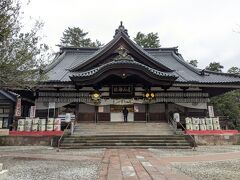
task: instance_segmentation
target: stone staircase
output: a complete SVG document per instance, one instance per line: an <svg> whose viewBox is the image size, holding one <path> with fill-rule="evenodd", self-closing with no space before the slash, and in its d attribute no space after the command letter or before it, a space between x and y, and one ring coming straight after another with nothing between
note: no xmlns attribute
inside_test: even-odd
<svg viewBox="0 0 240 180"><path fill-rule="evenodd" d="M171 127L168 123L95 123L80 123L75 125L74 136L79 136L100 135L173 135L174 133Z"/></svg>
<svg viewBox="0 0 240 180"><path fill-rule="evenodd" d="M171 149L176 148L180 149L191 148L189 142L187 142L184 135L175 135L172 129L168 123L100 123L96 124L90 123L82 123L76 125L75 128L74 135L64 137L63 141L61 144L61 148L70 149L93 148L158 148Z"/></svg>

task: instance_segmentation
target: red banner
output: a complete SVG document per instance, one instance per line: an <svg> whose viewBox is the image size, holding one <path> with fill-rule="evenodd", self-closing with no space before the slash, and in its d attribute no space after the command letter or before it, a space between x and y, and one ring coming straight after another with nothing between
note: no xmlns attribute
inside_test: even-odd
<svg viewBox="0 0 240 180"><path fill-rule="evenodd" d="M15 110L15 116L17 117L21 117L21 98L17 98L17 100Z"/></svg>

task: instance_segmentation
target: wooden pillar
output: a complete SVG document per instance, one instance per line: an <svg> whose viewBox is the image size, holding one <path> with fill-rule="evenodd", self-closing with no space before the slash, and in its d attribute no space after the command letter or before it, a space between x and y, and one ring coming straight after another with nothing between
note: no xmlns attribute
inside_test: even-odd
<svg viewBox="0 0 240 180"><path fill-rule="evenodd" d="M207 102L207 109L204 110L204 113L205 117L209 117L209 115L208 106L211 105L211 104Z"/></svg>
<svg viewBox="0 0 240 180"><path fill-rule="evenodd" d="M169 120L169 111L168 104L169 103L165 102L165 116L167 123Z"/></svg>
<svg viewBox="0 0 240 180"><path fill-rule="evenodd" d="M79 103L77 102L75 106L75 119L78 123L80 121L79 116Z"/></svg>
<svg viewBox="0 0 240 180"><path fill-rule="evenodd" d="M95 106L95 123L99 122L98 121L98 106Z"/></svg>
<svg viewBox="0 0 240 180"><path fill-rule="evenodd" d="M10 103L12 104L8 107L10 108L8 119L8 124L7 128L10 128L10 130L16 130L15 124L17 123L14 124L15 118L14 120L15 114L14 116L15 110L15 104L14 103Z"/></svg>
<svg viewBox="0 0 240 180"><path fill-rule="evenodd" d="M184 115L185 117L183 118L188 117L189 117L189 112L187 107L184 107Z"/></svg>
<svg viewBox="0 0 240 180"><path fill-rule="evenodd" d="M149 120L149 104L147 104L145 105L146 113L146 122L150 121Z"/></svg>

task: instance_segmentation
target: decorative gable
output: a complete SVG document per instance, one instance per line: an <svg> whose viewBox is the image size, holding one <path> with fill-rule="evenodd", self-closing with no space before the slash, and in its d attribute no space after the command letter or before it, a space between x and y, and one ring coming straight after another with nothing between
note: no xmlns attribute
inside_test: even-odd
<svg viewBox="0 0 240 180"><path fill-rule="evenodd" d="M117 58L130 57L136 61L152 68L154 68L164 72L171 72L173 71L169 68L160 63L152 56L147 52L132 41L127 33L127 31L121 23L117 30L115 32L114 39L93 54L83 62L81 62L70 69L70 71L74 72L77 71L85 71L100 66L113 60Z"/></svg>

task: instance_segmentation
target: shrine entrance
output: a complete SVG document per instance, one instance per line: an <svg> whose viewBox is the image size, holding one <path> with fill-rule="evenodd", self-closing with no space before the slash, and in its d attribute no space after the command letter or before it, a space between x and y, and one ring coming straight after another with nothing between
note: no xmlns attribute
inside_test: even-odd
<svg viewBox="0 0 240 180"><path fill-rule="evenodd" d="M110 121L113 122L124 122L123 111L124 108L126 107L128 111L127 122L133 122L134 120L134 106L132 105L111 105L110 108Z"/></svg>

